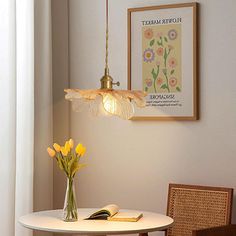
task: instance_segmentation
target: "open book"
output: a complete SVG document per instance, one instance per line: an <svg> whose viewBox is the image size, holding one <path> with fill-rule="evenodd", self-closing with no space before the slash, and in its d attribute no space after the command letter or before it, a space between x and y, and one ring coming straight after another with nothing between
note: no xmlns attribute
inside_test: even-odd
<svg viewBox="0 0 236 236"><path fill-rule="evenodd" d="M143 215L142 213L138 212L119 212L119 207L113 203L102 208L95 212L87 218L85 219L88 220L93 220L97 219L100 220L119 221L135 222L139 220Z"/></svg>

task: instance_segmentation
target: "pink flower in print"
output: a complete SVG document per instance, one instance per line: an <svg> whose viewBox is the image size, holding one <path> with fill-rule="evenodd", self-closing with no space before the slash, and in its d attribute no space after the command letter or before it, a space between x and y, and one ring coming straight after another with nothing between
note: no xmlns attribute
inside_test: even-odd
<svg viewBox="0 0 236 236"><path fill-rule="evenodd" d="M171 77L169 80L169 84L171 87L175 87L177 84L177 79L175 77Z"/></svg>
<svg viewBox="0 0 236 236"><path fill-rule="evenodd" d="M153 86L152 85L152 79L148 78L145 80L146 85L149 87Z"/></svg>
<svg viewBox="0 0 236 236"><path fill-rule="evenodd" d="M176 30L175 29L171 29L170 31L169 29L168 36L170 40L175 40L177 38L178 34Z"/></svg>
<svg viewBox="0 0 236 236"><path fill-rule="evenodd" d="M149 28L150 29L148 29L144 31L144 35L146 39L152 39L153 37L153 30Z"/></svg>
<svg viewBox="0 0 236 236"><path fill-rule="evenodd" d="M163 33L162 32L158 32L157 34L157 38L159 38L163 36Z"/></svg>
<svg viewBox="0 0 236 236"><path fill-rule="evenodd" d="M170 58L168 62L169 66L169 67L174 68L177 66L177 62L175 58L171 57L173 58Z"/></svg>
<svg viewBox="0 0 236 236"><path fill-rule="evenodd" d="M159 47L156 52L158 54L156 55L163 56L163 53L164 51L162 47Z"/></svg>
<svg viewBox="0 0 236 236"><path fill-rule="evenodd" d="M156 85L160 85L159 86L163 84L163 79L160 77L158 77L156 83L158 84Z"/></svg>
<svg viewBox="0 0 236 236"><path fill-rule="evenodd" d="M155 54L153 50L149 48L145 50L143 54L143 58L144 62L152 62L155 58Z"/></svg>

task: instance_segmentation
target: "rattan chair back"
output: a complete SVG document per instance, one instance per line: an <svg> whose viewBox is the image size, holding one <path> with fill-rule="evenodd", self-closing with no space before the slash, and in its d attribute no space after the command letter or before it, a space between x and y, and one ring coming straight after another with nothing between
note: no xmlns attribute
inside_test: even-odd
<svg viewBox="0 0 236 236"><path fill-rule="evenodd" d="M195 230L218 226L226 225L231 223L232 204L233 194L233 189L229 188L209 187L203 186L199 186L176 184L170 184L169 187L168 202L167 211L167 215L174 219L174 224L171 228L166 231L166 236L192 236L192 231Z"/></svg>

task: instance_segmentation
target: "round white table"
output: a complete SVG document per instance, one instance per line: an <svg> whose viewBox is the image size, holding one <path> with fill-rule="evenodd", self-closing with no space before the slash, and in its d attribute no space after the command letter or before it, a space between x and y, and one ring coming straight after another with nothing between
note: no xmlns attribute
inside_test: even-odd
<svg viewBox="0 0 236 236"><path fill-rule="evenodd" d="M74 222L64 222L61 218L62 214L62 210L54 210L37 212L20 217L19 222L25 227L33 230L37 230L51 232L59 233L82 234L92 235L121 234L146 233L166 229L173 224L173 219L167 216L160 214L149 212L142 211L143 217L137 222L121 222L102 220L83 220L90 215L98 209L88 209L82 208L78 210L78 221ZM137 211L125 210L119 210L126 212L126 211L133 212Z"/></svg>

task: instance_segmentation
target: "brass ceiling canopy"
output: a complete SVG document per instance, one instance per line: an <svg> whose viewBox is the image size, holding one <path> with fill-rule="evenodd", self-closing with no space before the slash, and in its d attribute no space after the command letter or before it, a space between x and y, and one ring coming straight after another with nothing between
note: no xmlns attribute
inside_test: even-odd
<svg viewBox="0 0 236 236"><path fill-rule="evenodd" d="M108 39L109 33L108 28L108 0L106 0L106 46L105 67L105 71L104 75L101 79L101 88L96 90L91 90L69 89L65 89L66 94L65 98L70 101L72 101L72 106L73 110L77 111L81 111L85 108L88 108L93 115L114 115L119 117L123 119L130 119L134 114L134 103L139 107L145 107L146 103L145 98L146 94L142 91L120 90L113 90L113 84L118 86L121 84L118 82L114 83L113 78L109 75L108 58Z"/></svg>

